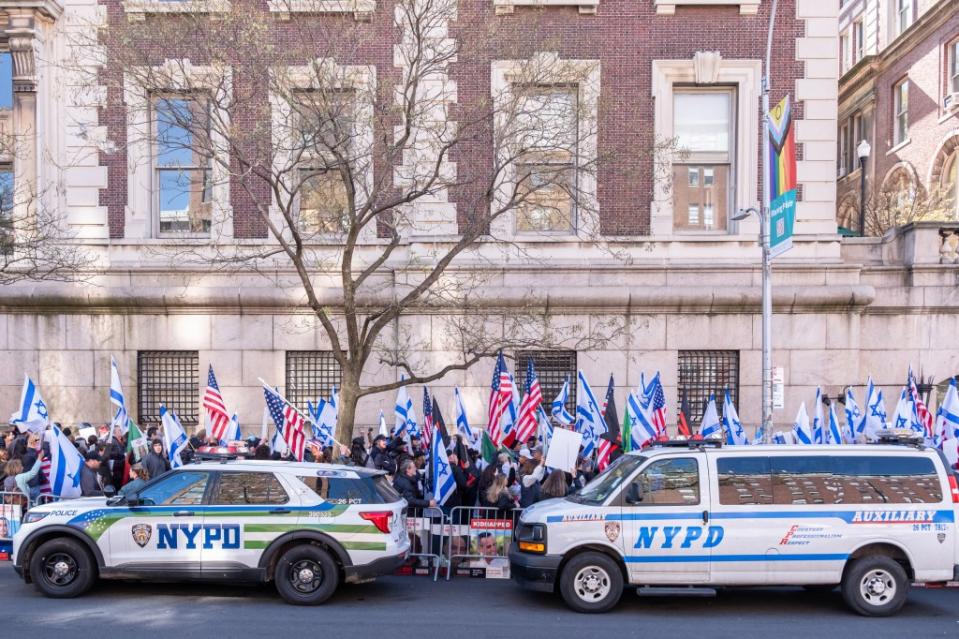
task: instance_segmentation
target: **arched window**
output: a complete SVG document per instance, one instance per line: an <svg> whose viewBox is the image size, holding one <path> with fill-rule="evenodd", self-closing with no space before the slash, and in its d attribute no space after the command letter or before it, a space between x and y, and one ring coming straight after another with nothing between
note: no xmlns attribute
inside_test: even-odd
<svg viewBox="0 0 959 639"><path fill-rule="evenodd" d="M959 149L954 149L946 159L940 178L939 188L944 207L947 213L951 213L955 219L959 219L959 178Z"/></svg>
<svg viewBox="0 0 959 639"><path fill-rule="evenodd" d="M838 217L837 221L840 228L849 231L858 231L859 220L858 219L858 202L855 196L849 195L840 202Z"/></svg>

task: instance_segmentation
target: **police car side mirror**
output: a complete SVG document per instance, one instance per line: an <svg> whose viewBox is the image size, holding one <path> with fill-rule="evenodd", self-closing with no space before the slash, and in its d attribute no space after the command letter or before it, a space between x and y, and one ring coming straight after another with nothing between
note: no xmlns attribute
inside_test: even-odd
<svg viewBox="0 0 959 639"><path fill-rule="evenodd" d="M629 504L637 504L643 502L643 496L640 484L637 481L629 485L626 496L626 502Z"/></svg>

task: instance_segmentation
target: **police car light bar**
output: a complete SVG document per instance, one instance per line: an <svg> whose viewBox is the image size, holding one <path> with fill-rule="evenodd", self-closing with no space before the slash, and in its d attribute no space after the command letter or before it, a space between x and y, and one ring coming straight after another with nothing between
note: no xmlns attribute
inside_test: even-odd
<svg viewBox="0 0 959 639"><path fill-rule="evenodd" d="M909 429L886 429L879 432L875 443L885 445L896 445L913 446L920 449L924 448L924 439L922 435Z"/></svg>
<svg viewBox="0 0 959 639"><path fill-rule="evenodd" d="M716 448L721 448L723 444L722 439L705 439L701 437L695 436L690 438L684 438L680 437L672 439L658 439L653 442L651 446L654 447L679 448L700 448L708 446Z"/></svg>

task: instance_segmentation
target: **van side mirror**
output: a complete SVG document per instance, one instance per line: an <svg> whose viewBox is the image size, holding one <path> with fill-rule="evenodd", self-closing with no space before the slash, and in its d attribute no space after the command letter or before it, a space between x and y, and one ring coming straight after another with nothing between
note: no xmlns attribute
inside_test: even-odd
<svg viewBox="0 0 959 639"><path fill-rule="evenodd" d="M643 492L639 483L637 482L633 482L628 486L626 497L626 503L631 504L640 504L643 500Z"/></svg>

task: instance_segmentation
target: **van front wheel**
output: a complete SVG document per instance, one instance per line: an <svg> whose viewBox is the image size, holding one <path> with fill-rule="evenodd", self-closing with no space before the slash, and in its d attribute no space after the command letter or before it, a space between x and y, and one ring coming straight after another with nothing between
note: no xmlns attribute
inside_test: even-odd
<svg viewBox="0 0 959 639"><path fill-rule="evenodd" d="M623 587L623 579L619 565L609 557L603 554L594 552L587 552L576 556L565 565L560 577L560 591L567 605L575 611L585 613L598 613L607 611L616 605L622 595Z"/></svg>
<svg viewBox="0 0 959 639"><path fill-rule="evenodd" d="M861 615L882 617L893 615L901 609L905 602L909 587L909 582L906 572L898 562L886 556L874 555L855 560L847 569L841 585L844 600L851 609Z"/></svg>

